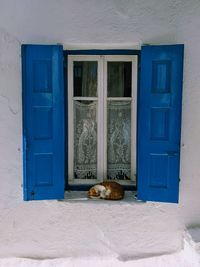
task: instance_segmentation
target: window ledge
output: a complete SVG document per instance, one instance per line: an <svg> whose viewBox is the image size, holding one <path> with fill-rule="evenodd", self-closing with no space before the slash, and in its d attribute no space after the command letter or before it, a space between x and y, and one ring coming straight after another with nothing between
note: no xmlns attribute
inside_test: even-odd
<svg viewBox="0 0 200 267"><path fill-rule="evenodd" d="M121 200L113 200L95 199L89 199L87 196L87 191L66 191L64 200L61 201L66 202L76 202L86 203L107 204L117 205L126 204L132 204L141 203L139 204L145 203L145 202L137 200L135 196L136 192L134 192L126 191L125 194L124 198Z"/></svg>

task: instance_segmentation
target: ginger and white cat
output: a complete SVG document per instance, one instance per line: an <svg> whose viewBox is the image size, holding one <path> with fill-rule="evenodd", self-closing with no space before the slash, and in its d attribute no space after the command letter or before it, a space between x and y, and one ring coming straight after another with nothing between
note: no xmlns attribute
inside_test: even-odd
<svg viewBox="0 0 200 267"><path fill-rule="evenodd" d="M90 189L88 192L88 197L93 199L97 199L114 200L119 200L123 199L124 195L124 191L122 186L116 182L114 181L107 181L97 184L90 188Z"/></svg>

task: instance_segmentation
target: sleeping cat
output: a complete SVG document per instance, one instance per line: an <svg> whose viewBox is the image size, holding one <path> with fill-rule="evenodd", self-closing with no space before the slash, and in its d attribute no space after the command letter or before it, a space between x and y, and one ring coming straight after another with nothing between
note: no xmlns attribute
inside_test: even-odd
<svg viewBox="0 0 200 267"><path fill-rule="evenodd" d="M124 195L124 191L122 186L116 182L114 181L107 181L97 184L90 188L90 189L88 192L88 197L93 199L97 199L114 200L119 200L123 199Z"/></svg>

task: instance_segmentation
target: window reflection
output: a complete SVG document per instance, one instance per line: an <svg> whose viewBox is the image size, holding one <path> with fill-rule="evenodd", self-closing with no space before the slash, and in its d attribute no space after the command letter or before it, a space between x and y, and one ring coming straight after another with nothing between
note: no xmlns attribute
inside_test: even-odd
<svg viewBox="0 0 200 267"><path fill-rule="evenodd" d="M95 61L75 61L74 64L74 96L77 96L82 97L80 96L87 97L96 97L97 95L97 62Z"/></svg>
<svg viewBox="0 0 200 267"><path fill-rule="evenodd" d="M108 97L131 97L131 77L132 67L131 62L108 62L108 94L107 92Z"/></svg>

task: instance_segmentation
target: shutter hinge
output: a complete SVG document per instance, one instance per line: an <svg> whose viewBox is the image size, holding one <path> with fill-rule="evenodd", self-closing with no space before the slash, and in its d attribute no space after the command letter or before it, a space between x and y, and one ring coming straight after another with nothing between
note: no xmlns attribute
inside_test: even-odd
<svg viewBox="0 0 200 267"><path fill-rule="evenodd" d="M67 67L67 63L65 57L63 55L63 65L66 70Z"/></svg>
<svg viewBox="0 0 200 267"><path fill-rule="evenodd" d="M143 203L147 202L143 200L139 200L136 192L134 196L135 201Z"/></svg>
<svg viewBox="0 0 200 267"><path fill-rule="evenodd" d="M35 194L34 190L33 189L30 194L32 198L33 201Z"/></svg>
<svg viewBox="0 0 200 267"><path fill-rule="evenodd" d="M26 152L28 149L27 139L25 135L24 138L24 146Z"/></svg>

